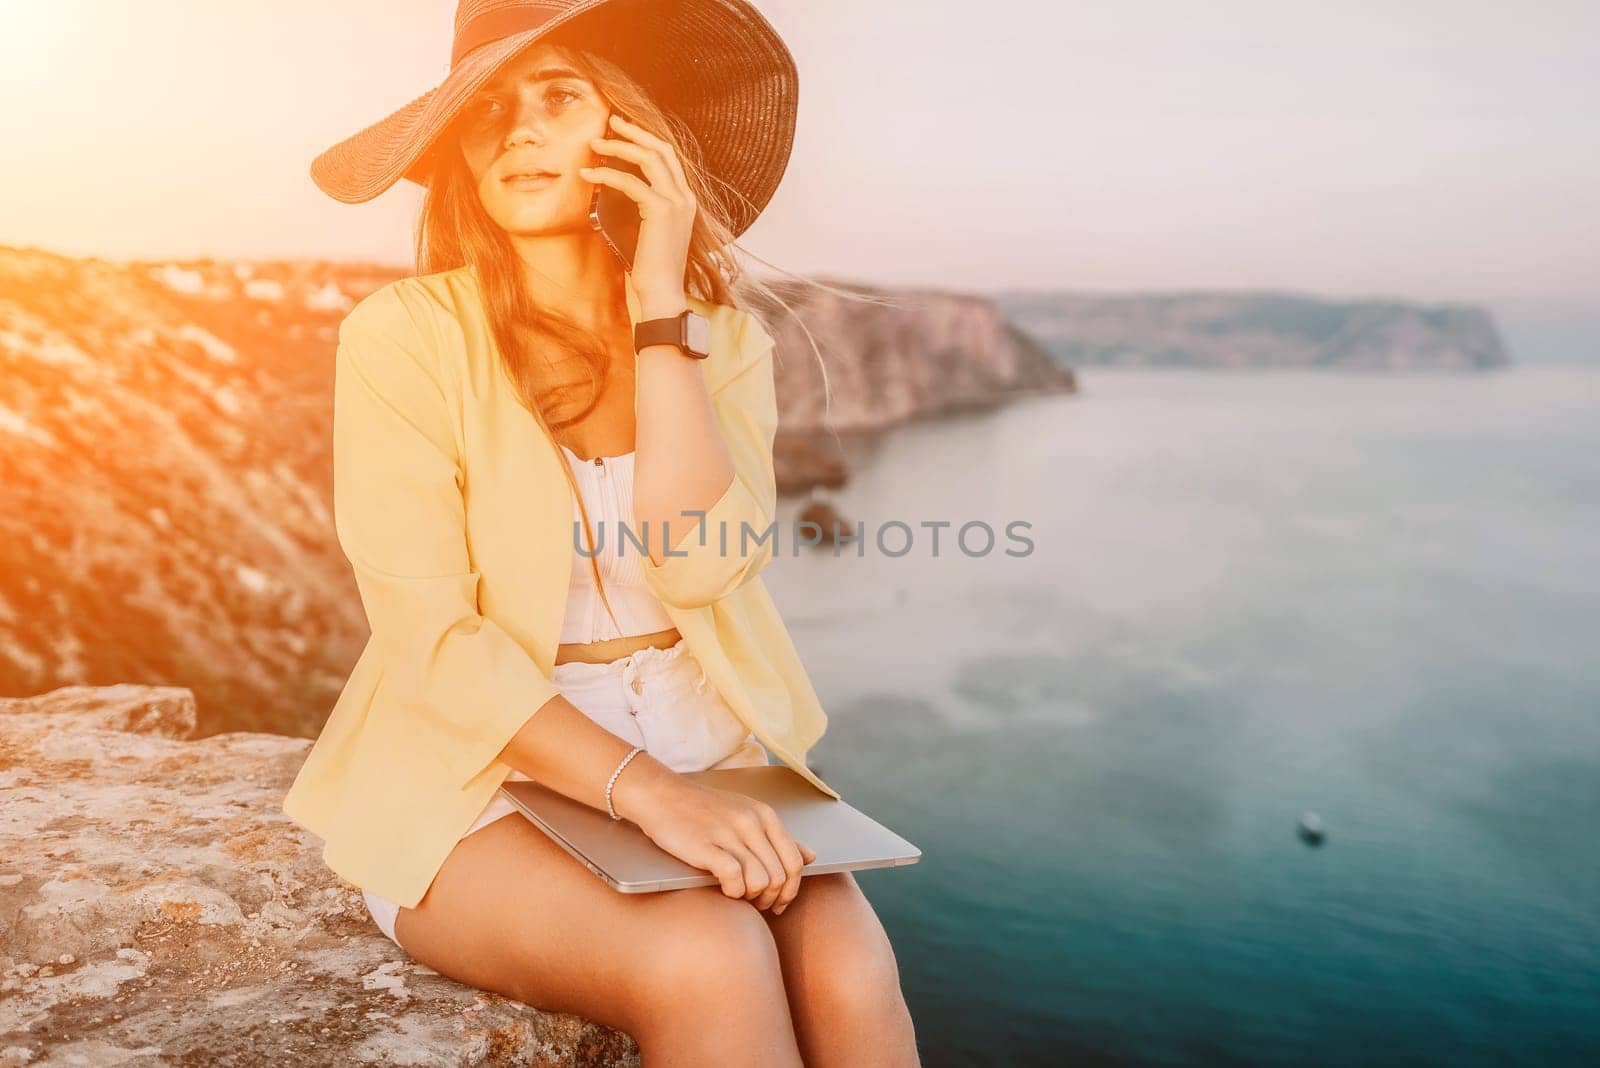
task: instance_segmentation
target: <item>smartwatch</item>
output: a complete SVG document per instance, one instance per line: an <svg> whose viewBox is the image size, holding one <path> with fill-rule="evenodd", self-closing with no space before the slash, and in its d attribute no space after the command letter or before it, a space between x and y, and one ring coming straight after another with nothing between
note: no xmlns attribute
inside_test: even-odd
<svg viewBox="0 0 1600 1068"><path fill-rule="evenodd" d="M669 344L677 346L687 356L702 360L709 356L710 342L710 323L706 318L691 310L686 310L675 316L646 320L636 324L634 330L634 344L636 353L648 345L657 344Z"/></svg>

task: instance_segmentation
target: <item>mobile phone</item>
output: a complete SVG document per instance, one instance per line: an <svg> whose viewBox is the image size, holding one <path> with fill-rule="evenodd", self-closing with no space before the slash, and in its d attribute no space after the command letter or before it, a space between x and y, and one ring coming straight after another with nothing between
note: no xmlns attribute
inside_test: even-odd
<svg viewBox="0 0 1600 1068"><path fill-rule="evenodd" d="M642 220L636 202L625 193L608 185L596 184L592 195L589 213L591 225L602 237L627 270L631 270ZM630 161L616 157L602 156L598 165L633 175L649 184L641 169Z"/></svg>

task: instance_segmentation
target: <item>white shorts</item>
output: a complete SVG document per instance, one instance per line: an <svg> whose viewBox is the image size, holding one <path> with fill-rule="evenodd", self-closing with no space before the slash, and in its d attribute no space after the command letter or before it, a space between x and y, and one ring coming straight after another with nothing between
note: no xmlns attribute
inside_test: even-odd
<svg viewBox="0 0 1600 1068"><path fill-rule="evenodd" d="M648 647L608 663L571 662L555 665L551 680L572 704L610 732L644 749L671 769L681 772L771 763L753 732L746 730L681 639L669 649ZM366 891L365 900L376 925L398 946L394 924L399 905ZM462 837L517 810L499 790ZM513 768L506 781L530 778Z"/></svg>

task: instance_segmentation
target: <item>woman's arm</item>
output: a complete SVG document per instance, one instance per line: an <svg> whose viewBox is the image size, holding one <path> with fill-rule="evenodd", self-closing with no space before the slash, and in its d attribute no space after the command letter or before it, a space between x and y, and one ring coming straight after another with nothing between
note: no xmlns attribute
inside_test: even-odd
<svg viewBox="0 0 1600 1068"><path fill-rule="evenodd" d="M410 307L395 284L366 297L340 324L334 397L334 511L338 540L351 565L382 664L383 685L415 719L419 736L463 788L497 759L584 802L603 809L605 780L630 746L571 706L521 644L477 607L478 572L472 571L466 545L460 454L435 358L440 339L432 335L428 313ZM617 780L649 778L633 767L647 758L642 753ZM524 727L552 712L554 722L531 731Z"/></svg>
<svg viewBox="0 0 1600 1068"><path fill-rule="evenodd" d="M716 390L715 399L707 393L700 363L667 346L648 346L639 353L638 453L635 463L634 504L635 517L648 535L649 555L640 562L645 581L663 601L685 607L700 607L727 595L766 566L774 551L776 491L772 450L777 424L772 339L754 317L742 311L735 338L739 370ZM715 414L716 406L724 408L728 431L725 437ZM671 537L672 554L663 553L662 530Z"/></svg>

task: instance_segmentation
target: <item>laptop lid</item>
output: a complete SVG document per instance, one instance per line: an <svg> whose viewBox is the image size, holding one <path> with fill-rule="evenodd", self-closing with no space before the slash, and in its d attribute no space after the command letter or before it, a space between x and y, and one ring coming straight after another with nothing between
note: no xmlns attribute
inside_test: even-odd
<svg viewBox="0 0 1600 1068"><path fill-rule="evenodd" d="M707 770L683 774L708 785L753 796L772 806L794 839L815 851L816 859L802 870L802 876L841 871L906 865L918 862L922 850L842 800L827 796L785 765L773 764ZM710 872L693 867L660 848L629 820L612 821L609 815L532 781L505 781L500 789L523 815L613 888L624 893L640 893L721 884Z"/></svg>

